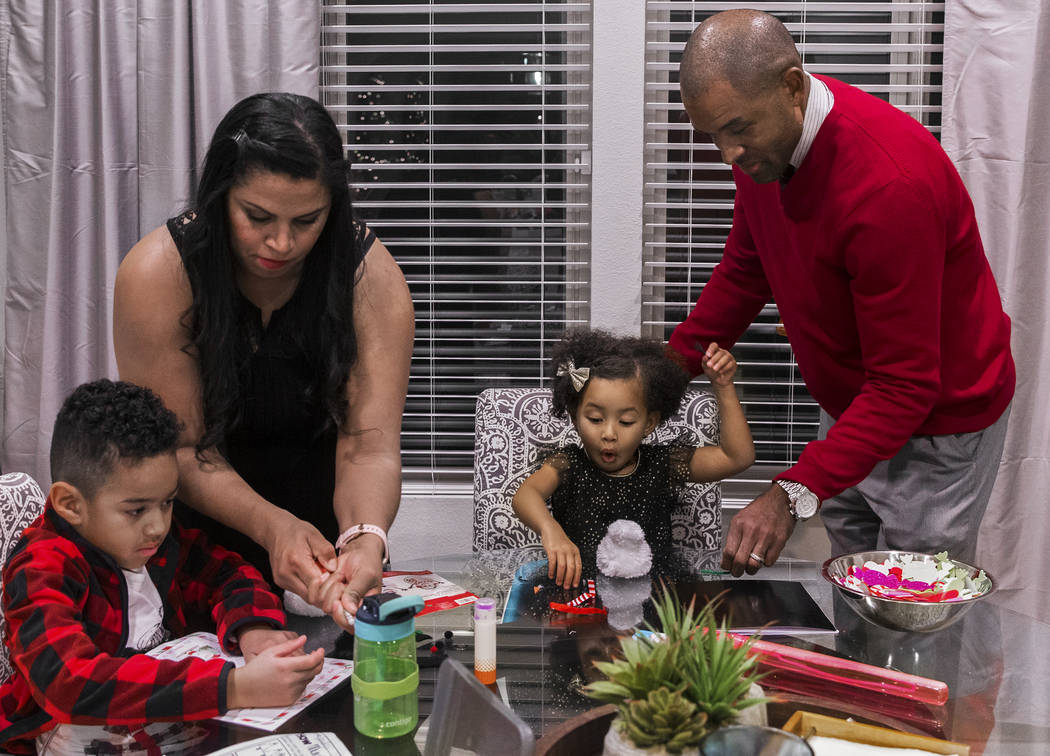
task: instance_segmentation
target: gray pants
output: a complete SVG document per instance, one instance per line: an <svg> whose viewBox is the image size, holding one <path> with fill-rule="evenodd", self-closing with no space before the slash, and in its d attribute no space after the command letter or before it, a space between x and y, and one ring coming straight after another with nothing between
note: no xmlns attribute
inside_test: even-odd
<svg viewBox="0 0 1050 756"><path fill-rule="evenodd" d="M820 512L831 542L833 556L867 550L897 549L933 553L946 550L951 558L973 564L978 532L997 474L1002 454L1010 408L1008 407L997 421L983 431L946 435L912 437L893 458L878 463L868 477L853 487L822 503ZM822 410L819 437L825 438L834 420Z"/></svg>

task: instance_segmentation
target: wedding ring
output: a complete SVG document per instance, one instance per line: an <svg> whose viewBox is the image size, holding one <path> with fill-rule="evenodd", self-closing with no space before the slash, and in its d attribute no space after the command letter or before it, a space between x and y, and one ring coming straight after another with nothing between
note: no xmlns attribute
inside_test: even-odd
<svg viewBox="0 0 1050 756"><path fill-rule="evenodd" d="M758 555L753 552L751 552L749 556L752 559L765 567L766 562L762 557Z"/></svg>

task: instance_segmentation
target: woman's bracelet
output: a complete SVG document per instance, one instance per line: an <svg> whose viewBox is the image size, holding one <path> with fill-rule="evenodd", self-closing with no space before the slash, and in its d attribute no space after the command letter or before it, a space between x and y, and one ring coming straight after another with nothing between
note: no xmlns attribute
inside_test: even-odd
<svg viewBox="0 0 1050 756"><path fill-rule="evenodd" d="M389 549L387 535L385 531L378 526L367 524L356 524L343 531L335 542L335 549L338 552L352 540L363 534L372 534L378 536L382 541L384 549L383 554L383 562L388 561Z"/></svg>

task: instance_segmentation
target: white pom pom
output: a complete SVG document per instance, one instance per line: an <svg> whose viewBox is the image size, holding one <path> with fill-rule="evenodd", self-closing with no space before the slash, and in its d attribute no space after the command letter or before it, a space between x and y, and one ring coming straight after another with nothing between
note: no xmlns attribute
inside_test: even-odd
<svg viewBox="0 0 1050 756"><path fill-rule="evenodd" d="M631 520L621 519L611 523L605 536L599 544L596 556L597 567L602 574L612 577L637 577L648 573L652 565L652 551L645 539L644 532L639 524Z"/></svg>

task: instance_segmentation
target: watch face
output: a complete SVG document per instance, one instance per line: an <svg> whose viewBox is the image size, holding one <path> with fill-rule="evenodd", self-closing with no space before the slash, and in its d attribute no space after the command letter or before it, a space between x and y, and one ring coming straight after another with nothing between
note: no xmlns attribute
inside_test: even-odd
<svg viewBox="0 0 1050 756"><path fill-rule="evenodd" d="M795 505L795 509L796 517L800 519L807 519L813 516L817 511L819 502L816 496L811 492L805 492L798 496Z"/></svg>

